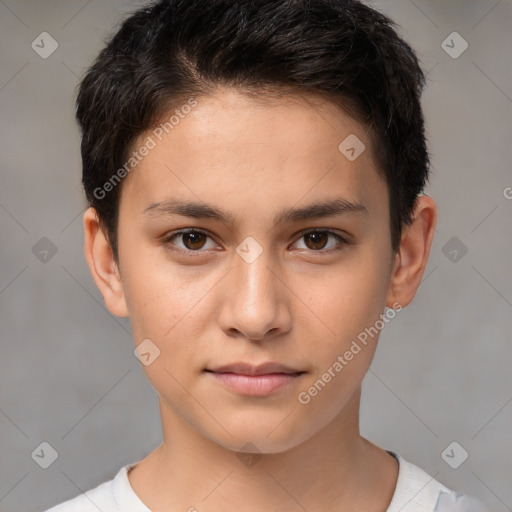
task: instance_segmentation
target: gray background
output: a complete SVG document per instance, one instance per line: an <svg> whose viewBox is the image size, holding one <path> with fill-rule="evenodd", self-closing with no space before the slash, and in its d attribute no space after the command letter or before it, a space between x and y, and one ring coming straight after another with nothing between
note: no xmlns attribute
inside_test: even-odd
<svg viewBox="0 0 512 512"><path fill-rule="evenodd" d="M79 132L74 120L74 88L121 16L144 3L115 0L0 0L0 160L0 308L1 342L0 365L0 511L37 512L112 478L121 466L144 457L162 441L157 397L134 354L129 321L111 316L87 269L83 251L82 213L85 205L80 184ZM429 80L423 99L434 174L427 192L438 202L439 221L429 264L414 302L384 328L375 360L365 380L361 418L363 435L386 448L396 451L450 487L473 494L487 502L496 511L512 510L512 321L512 198L512 143L512 5L510 0L433 1L392 0L372 3L399 23L400 31L418 53ZM47 469L42 469L30 455L45 440L58 452L58 459ZM470 454L458 469L452 469L440 454L455 440ZM30 45L45 30L58 42L58 50L43 60ZM457 59L447 55L441 43L456 30L470 45ZM44 262L33 246L46 236L58 250ZM450 460L458 460L462 452L456 447Z"/></svg>

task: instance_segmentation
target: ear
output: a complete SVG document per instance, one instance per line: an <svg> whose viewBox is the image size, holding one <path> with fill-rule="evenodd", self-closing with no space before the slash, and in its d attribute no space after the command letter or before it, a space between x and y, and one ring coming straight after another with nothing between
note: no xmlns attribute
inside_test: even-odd
<svg viewBox="0 0 512 512"><path fill-rule="evenodd" d="M104 299L107 309L113 314L120 317L126 317L130 315L127 308L121 276L113 255L110 245L100 225L96 211L90 206L85 212L83 218L85 237L85 242L84 247L86 260L93 278Z"/></svg>
<svg viewBox="0 0 512 512"><path fill-rule="evenodd" d="M412 300L416 293L427 265L437 220L437 208L433 198L422 194L416 200L413 212L413 222L408 226L404 226L399 250L396 255L391 275L386 306L390 308L396 308L396 302L403 307L407 306Z"/></svg>

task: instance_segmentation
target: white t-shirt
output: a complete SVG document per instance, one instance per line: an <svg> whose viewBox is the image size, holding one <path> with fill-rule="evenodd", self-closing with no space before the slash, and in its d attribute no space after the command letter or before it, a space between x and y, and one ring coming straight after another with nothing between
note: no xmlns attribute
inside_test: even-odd
<svg viewBox="0 0 512 512"><path fill-rule="evenodd" d="M418 467L404 460L401 456L390 452L399 461L399 472L395 491L390 504L386 512L490 512L487 508L480 502L469 496L450 490ZM122 467L114 478L70 500L63 502L43 512L99 512L152 512L149 508L142 502L131 487L128 477L128 471L139 462Z"/></svg>

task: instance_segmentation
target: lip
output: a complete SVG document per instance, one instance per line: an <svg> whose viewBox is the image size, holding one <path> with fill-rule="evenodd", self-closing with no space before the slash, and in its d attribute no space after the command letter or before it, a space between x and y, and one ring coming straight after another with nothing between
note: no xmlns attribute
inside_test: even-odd
<svg viewBox="0 0 512 512"><path fill-rule="evenodd" d="M207 368L206 371L210 371L216 373L232 373L241 375L254 376L273 374L279 373L280 374L288 374L301 373L301 371L275 362L268 362L255 366L242 362L237 362L210 369Z"/></svg>
<svg viewBox="0 0 512 512"><path fill-rule="evenodd" d="M270 362L255 366L245 363L240 362L205 370L218 382L239 394L250 396L267 396L296 382L305 372L274 362Z"/></svg>

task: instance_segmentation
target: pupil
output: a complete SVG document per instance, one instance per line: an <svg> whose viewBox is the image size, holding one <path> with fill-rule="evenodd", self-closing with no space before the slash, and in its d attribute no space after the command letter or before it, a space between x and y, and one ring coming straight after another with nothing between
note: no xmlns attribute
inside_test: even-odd
<svg viewBox="0 0 512 512"><path fill-rule="evenodd" d="M320 243L322 240L322 238L325 238L326 234L322 232L317 232L313 233L309 233L308 237L313 240L313 244L318 244L320 239ZM326 244L320 244L322 247ZM317 248L319 247L314 247Z"/></svg>
<svg viewBox="0 0 512 512"><path fill-rule="evenodd" d="M322 232L316 232L306 235L313 244L313 248L318 249L317 245L320 244L320 248L324 246L326 241L326 233ZM186 238L188 243L192 245L198 244L202 234L198 232L191 232L184 235ZM197 248L196 246L191 248Z"/></svg>
<svg viewBox="0 0 512 512"><path fill-rule="evenodd" d="M199 239L202 235L201 233L193 232L189 233L186 233L187 241L191 243L193 245L198 243L198 237Z"/></svg>

